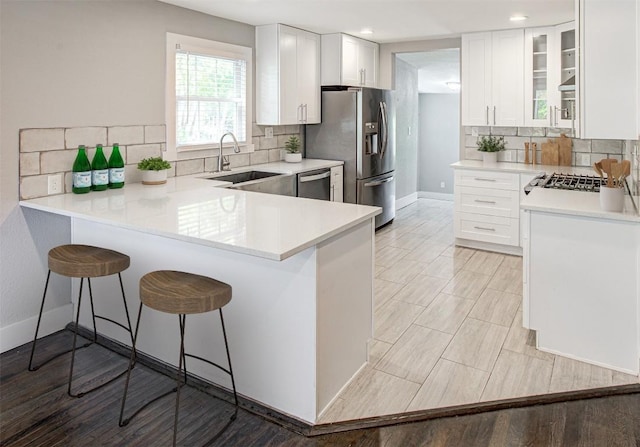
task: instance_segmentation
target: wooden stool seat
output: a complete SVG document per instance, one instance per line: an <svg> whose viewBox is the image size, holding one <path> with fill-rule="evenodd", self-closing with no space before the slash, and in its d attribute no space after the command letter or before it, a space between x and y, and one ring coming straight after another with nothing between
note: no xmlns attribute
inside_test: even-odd
<svg viewBox="0 0 640 447"><path fill-rule="evenodd" d="M193 314L207 312L221 308L231 301L232 289L230 285L211 278L190 273L176 271L162 270L148 273L140 279L140 301L149 307L164 312L174 314Z"/></svg>
<svg viewBox="0 0 640 447"><path fill-rule="evenodd" d="M103 248L85 245L70 244L55 247L50 250L48 254L48 266L50 270L63 276L79 278L86 278L107 276L121 272L127 269L130 264L130 257L121 253L111 250Z"/></svg>

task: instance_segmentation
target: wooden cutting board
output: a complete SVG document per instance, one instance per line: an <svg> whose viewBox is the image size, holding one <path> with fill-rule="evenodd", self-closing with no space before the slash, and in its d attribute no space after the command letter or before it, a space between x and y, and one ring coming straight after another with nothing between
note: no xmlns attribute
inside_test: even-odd
<svg viewBox="0 0 640 447"><path fill-rule="evenodd" d="M544 165L558 165L559 161L559 147L558 143L553 142L549 139L547 143L542 143L541 150L541 163Z"/></svg>
<svg viewBox="0 0 640 447"><path fill-rule="evenodd" d="M562 166L572 166L572 142L571 138L566 137L563 133L560 138L556 139L556 143L558 144L558 164Z"/></svg>

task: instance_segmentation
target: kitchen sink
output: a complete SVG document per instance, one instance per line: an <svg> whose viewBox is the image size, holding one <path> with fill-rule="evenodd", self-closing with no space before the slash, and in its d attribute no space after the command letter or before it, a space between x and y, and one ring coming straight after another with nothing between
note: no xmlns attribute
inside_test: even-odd
<svg viewBox="0 0 640 447"><path fill-rule="evenodd" d="M244 171L246 172L231 173L231 174L215 176L211 177L207 177L207 179L212 180L225 181L233 183L242 183L255 180L281 175L283 175L279 173L259 171Z"/></svg>

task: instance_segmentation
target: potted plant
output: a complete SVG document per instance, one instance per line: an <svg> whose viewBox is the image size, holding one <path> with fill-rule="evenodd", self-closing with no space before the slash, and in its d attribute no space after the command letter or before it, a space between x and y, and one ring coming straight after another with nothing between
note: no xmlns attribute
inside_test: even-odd
<svg viewBox="0 0 640 447"><path fill-rule="evenodd" d="M297 136L293 135L286 141L285 146L286 153L285 154L285 162L301 162L302 158L302 155L299 150L300 146L300 141Z"/></svg>
<svg viewBox="0 0 640 447"><path fill-rule="evenodd" d="M167 170L171 168L171 164L160 157L152 157L141 160L136 167L142 171L142 184L147 185L158 185L166 183L167 177Z"/></svg>
<svg viewBox="0 0 640 447"><path fill-rule="evenodd" d="M503 136L490 136L483 136L477 141L478 150L482 153L484 163L497 163L497 153L505 149L505 142Z"/></svg>

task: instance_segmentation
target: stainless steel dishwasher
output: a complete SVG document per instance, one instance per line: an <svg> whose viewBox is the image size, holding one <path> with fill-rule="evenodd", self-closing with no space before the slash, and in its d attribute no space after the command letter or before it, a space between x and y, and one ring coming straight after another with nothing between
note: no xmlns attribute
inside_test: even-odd
<svg viewBox="0 0 640 447"><path fill-rule="evenodd" d="M330 200L331 172L330 168L326 168L297 174L297 196L299 197L326 200Z"/></svg>

